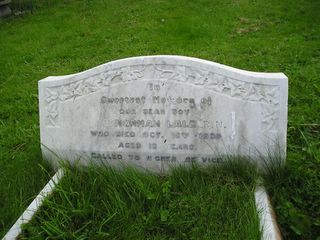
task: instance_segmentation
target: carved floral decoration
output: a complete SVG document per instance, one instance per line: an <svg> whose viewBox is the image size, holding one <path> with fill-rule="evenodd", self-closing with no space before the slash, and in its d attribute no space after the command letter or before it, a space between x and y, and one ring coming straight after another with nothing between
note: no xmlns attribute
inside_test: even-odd
<svg viewBox="0 0 320 240"><path fill-rule="evenodd" d="M263 132L272 131L277 128L279 107L279 86L252 83L224 76L216 73L193 67L180 65L172 65L151 64L147 65L137 65L108 70L106 70L98 74L90 76L89 78L83 79L64 85L46 88L46 121L47 126L56 126L59 113L58 108L59 102L74 100L78 98L95 92L103 88L112 86L114 84L131 82L147 77L151 79L156 79L170 81L174 81L197 86L201 86L206 89L232 98L252 102L257 102L262 104L262 111L263 121L262 119Z"/></svg>

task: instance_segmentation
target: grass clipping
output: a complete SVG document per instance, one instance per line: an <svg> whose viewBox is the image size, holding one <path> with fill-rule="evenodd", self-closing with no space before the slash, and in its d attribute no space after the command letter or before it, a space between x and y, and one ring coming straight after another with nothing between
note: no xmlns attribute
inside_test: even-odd
<svg viewBox="0 0 320 240"><path fill-rule="evenodd" d="M258 174L254 166L240 161L232 161L219 167L211 166L207 168L202 168L197 165L173 168L169 174L164 176L147 172L143 172L128 167L120 171L108 166L83 168L79 167L65 167L65 176L56 188L52 196L48 198L30 223L24 225L20 239L61 239L173 239L261 239L261 234L259 230L259 220L255 205L253 193Z"/></svg>

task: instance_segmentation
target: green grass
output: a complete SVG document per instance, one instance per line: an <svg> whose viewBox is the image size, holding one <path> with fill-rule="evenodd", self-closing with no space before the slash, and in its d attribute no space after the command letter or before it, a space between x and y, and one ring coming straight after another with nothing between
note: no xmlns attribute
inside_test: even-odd
<svg viewBox="0 0 320 240"><path fill-rule="evenodd" d="M256 210L253 192L258 174L253 166L237 162L226 164L220 168L213 166L207 169L202 169L195 164L191 168L179 167L175 169L168 175L164 176L140 172L131 168L126 168L122 171L118 171L109 167L66 168L66 174L52 196L46 200L43 206L30 223L25 225L21 239L162 239L260 239L259 218Z"/></svg>
<svg viewBox="0 0 320 240"><path fill-rule="evenodd" d="M78 72L112 60L132 56L158 54L171 54L191 56L211 60L231 66L254 71L283 72L289 77L289 111L287 165L274 177L268 177L266 182L280 225L281 231L285 239L314 239L320 236L319 218L320 180L320 62L320 2L316 0L279 1L273 0L248 1L243 0L189 1L163 1L159 0L145 1L103 1L95 0L89 1L72 0L53 2L47 6L39 7L31 14L0 20L0 189L0 237L6 232L27 205L43 186L47 178L39 166L43 164L39 146L39 130L37 98L37 81L49 75L62 75Z"/></svg>

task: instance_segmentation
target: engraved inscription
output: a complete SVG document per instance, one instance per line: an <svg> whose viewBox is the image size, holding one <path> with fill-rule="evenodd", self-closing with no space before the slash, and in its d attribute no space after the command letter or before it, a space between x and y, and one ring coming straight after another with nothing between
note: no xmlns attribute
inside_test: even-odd
<svg viewBox="0 0 320 240"><path fill-rule="evenodd" d="M219 74L202 69L189 66L179 65L174 65L149 64L145 65L135 65L112 69L107 69L88 78L82 79L75 82L55 87L46 87L46 125L51 126L57 126L59 115L59 103L70 100L74 100L78 98L92 93L104 88L108 88L114 85L127 83L133 81L143 80L148 72L149 80L160 79L158 80L173 81L193 85L199 87L233 98L262 104L263 108L261 113L263 117L262 122L265 132L270 131L274 131L274 127L278 125L279 105L279 87L274 85L259 84L235 79ZM131 104L144 104L146 100L145 96L135 97L131 96L123 97L110 97L105 96L101 97L101 104L118 104L124 106ZM157 104L169 102L174 103L189 103L190 108L194 107L195 103L193 98L178 97L168 96L170 97L156 95L152 99L153 103ZM145 109L144 114L165 114L165 109ZM149 90L155 92L160 91L161 84L156 84L150 83L148 86ZM136 114L135 109L120 109L121 114ZM183 113L184 109L171 110L177 114ZM203 99L203 103L210 104L210 99Z"/></svg>
<svg viewBox="0 0 320 240"><path fill-rule="evenodd" d="M192 119L198 117L192 113L197 110L199 114L207 113L214 105L214 101L211 96L205 96L198 99L191 97L163 94L167 90L164 84L147 84L146 92L156 93L156 95L151 94L146 94L146 96L131 96L129 95L116 97L112 97L101 96L100 101L101 107L109 111L109 114L113 114L115 119L111 126L106 129L90 130L92 137L111 139L119 139L117 146L117 150L145 150L156 151L160 149L166 149L175 152L190 152L198 150L197 145L204 141L209 145L215 142L221 141L223 135L222 132L226 127L223 121L215 119L203 120L205 119ZM187 143L180 143L181 139ZM141 119L144 115L145 119Z"/></svg>
<svg viewBox="0 0 320 240"><path fill-rule="evenodd" d="M86 163L89 158L95 161L115 163L122 162L161 171L173 163L221 163L223 155L238 154L253 157L259 152L265 154L264 147L274 146L278 136L281 144L285 144L286 116L281 113L287 111L286 99L287 79L283 74L272 74L256 73L240 70L203 60L176 56L155 56L151 57L141 57L121 60L105 64L81 73L62 77L49 77L39 82L41 143L60 154L62 159L66 159L70 156ZM42 147L43 152L49 156L49 151Z"/></svg>

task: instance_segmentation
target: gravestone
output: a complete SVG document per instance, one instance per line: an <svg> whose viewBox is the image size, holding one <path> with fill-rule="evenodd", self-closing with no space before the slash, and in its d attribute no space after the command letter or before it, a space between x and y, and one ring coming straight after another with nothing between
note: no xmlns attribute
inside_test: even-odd
<svg viewBox="0 0 320 240"><path fill-rule="evenodd" d="M156 171L166 170L171 164L181 164L195 162L202 164L223 162L223 156L236 154L256 159L260 155L264 156L275 154L280 147L285 155L286 143L288 79L283 73L260 73L241 70L205 60L179 56L146 56L118 60L104 64L83 72L67 76L49 77L39 81L40 130L43 156L54 164L60 159L71 161L102 163L108 163L115 165L126 163Z"/></svg>
<svg viewBox="0 0 320 240"><path fill-rule="evenodd" d="M11 2L11 0L0 0L0 17L5 17L11 15L12 12L9 5Z"/></svg>

